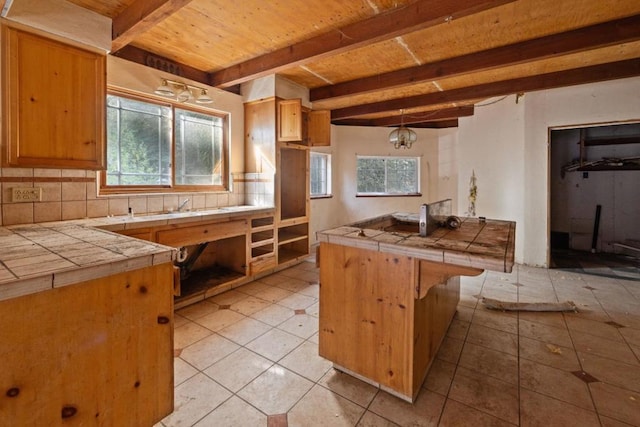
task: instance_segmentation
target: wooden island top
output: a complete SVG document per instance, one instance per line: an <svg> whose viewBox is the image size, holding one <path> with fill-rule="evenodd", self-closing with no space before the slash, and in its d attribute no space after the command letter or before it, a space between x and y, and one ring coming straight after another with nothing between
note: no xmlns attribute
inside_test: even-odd
<svg viewBox="0 0 640 427"><path fill-rule="evenodd" d="M439 228L425 237L419 235L417 214L397 213L381 216L349 225L318 232L320 275L319 354L334 363L335 368L369 382L409 402L414 401L456 311L459 300L459 275L476 276L487 270L510 272L514 264L515 222L462 217L458 229Z"/></svg>

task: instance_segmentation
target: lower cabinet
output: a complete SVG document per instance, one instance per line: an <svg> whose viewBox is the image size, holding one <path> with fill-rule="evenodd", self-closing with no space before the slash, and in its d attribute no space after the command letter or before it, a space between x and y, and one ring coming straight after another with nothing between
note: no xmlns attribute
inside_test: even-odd
<svg viewBox="0 0 640 427"><path fill-rule="evenodd" d="M153 425L173 411L173 293L172 264L166 263L11 299L0 302L0 358L2 365L0 372L0 425L31 426L75 425L147 426Z"/></svg>

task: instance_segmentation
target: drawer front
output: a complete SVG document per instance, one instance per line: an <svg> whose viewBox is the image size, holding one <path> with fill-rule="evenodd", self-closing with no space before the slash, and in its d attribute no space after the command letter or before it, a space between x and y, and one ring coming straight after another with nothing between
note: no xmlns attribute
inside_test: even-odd
<svg viewBox="0 0 640 427"><path fill-rule="evenodd" d="M208 242L245 234L247 229L247 220L237 220L235 221L223 222L192 226L185 226L173 229L157 231L157 240L158 243L174 247L178 247L191 245Z"/></svg>
<svg viewBox="0 0 640 427"><path fill-rule="evenodd" d="M249 275L253 275L271 268L274 268L276 265L275 255L270 255L268 256L262 257L255 260L250 263L250 270Z"/></svg>

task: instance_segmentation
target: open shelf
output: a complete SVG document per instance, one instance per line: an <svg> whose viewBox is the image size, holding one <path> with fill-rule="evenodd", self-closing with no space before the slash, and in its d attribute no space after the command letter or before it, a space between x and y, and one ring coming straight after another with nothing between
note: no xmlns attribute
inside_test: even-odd
<svg viewBox="0 0 640 427"><path fill-rule="evenodd" d="M304 237L306 238L299 240L281 245L279 245L278 252L278 263L280 264L305 256L309 255L309 243L308 238Z"/></svg>
<svg viewBox="0 0 640 427"><path fill-rule="evenodd" d="M268 230L257 232L252 232L251 235L251 240L252 244L258 243L262 241L265 241L272 240L274 236L274 232L273 228Z"/></svg>
<svg viewBox="0 0 640 427"><path fill-rule="evenodd" d="M288 243L294 242L305 239L308 240L308 223L299 224L290 226L280 227L278 230L278 245L281 246Z"/></svg>
<svg viewBox="0 0 640 427"><path fill-rule="evenodd" d="M273 227L274 223L274 218L273 216L269 216L267 217L259 218L255 218L251 220L251 228L254 229L260 229L265 228L270 226Z"/></svg>
<svg viewBox="0 0 640 427"><path fill-rule="evenodd" d="M252 259L274 253L274 247L273 243L265 245L256 247L251 249L251 255Z"/></svg>
<svg viewBox="0 0 640 427"><path fill-rule="evenodd" d="M308 183L307 174L309 150L301 150L281 147L280 150L280 219L281 221L292 218L307 216Z"/></svg>

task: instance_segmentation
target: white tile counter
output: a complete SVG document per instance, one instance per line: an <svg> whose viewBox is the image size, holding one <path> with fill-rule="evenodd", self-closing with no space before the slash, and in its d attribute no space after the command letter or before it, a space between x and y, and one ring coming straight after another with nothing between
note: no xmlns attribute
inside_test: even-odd
<svg viewBox="0 0 640 427"><path fill-rule="evenodd" d="M196 221L205 221L256 213L272 212L273 208L238 206L210 210L131 217L124 216L0 227L0 300L7 299L133 270L174 260L176 249L162 245L125 236L112 232L128 229Z"/></svg>

